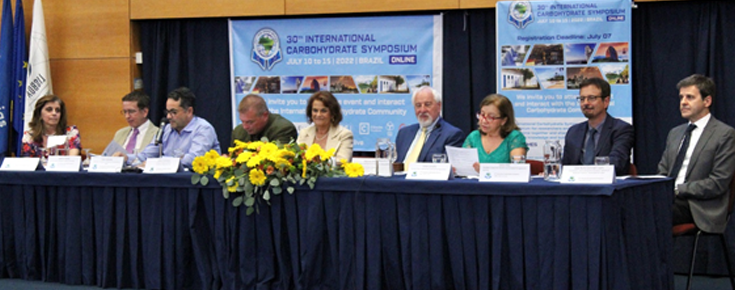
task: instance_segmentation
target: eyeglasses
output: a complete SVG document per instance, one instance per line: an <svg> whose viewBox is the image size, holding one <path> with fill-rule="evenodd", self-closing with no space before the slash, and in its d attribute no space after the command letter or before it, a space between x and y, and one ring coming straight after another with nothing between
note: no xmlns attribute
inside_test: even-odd
<svg viewBox="0 0 735 290"><path fill-rule="evenodd" d="M576 99L580 102L588 101L593 102L597 100L598 99L603 98L600 96L578 96Z"/></svg>
<svg viewBox="0 0 735 290"><path fill-rule="evenodd" d="M419 109L423 107L426 108L432 107L434 104L434 102L427 102L423 103L415 103L414 106L417 109Z"/></svg>
<svg viewBox="0 0 735 290"><path fill-rule="evenodd" d="M170 109L172 110L165 110L163 111L164 115L168 116L169 114L173 116L177 116L176 115L179 111L175 109Z"/></svg>
<svg viewBox="0 0 735 290"><path fill-rule="evenodd" d="M119 112L123 115L131 115L136 113L140 111L138 110L122 110Z"/></svg>
<svg viewBox="0 0 735 290"><path fill-rule="evenodd" d="M477 112L476 114L476 118L479 120L484 120L489 122L492 121L498 120L503 118L505 117L498 117L485 114L480 113L482 112Z"/></svg>

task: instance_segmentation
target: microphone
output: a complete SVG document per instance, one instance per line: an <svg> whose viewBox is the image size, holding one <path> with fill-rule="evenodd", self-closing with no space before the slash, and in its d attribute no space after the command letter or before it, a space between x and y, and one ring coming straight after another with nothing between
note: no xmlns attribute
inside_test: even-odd
<svg viewBox="0 0 735 290"><path fill-rule="evenodd" d="M159 126L159 130L157 132L155 136L155 145L160 145L162 142L163 134L165 125L168 123L168 119L165 117L163 117L160 122Z"/></svg>

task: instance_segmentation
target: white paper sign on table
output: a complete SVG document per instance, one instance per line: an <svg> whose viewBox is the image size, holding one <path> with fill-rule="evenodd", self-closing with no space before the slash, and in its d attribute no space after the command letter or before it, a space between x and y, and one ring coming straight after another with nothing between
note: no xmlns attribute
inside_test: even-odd
<svg viewBox="0 0 735 290"><path fill-rule="evenodd" d="M376 159L374 158L353 158L351 162L356 163L362 165L364 169L364 175L376 175L376 168L377 170L376 163Z"/></svg>
<svg viewBox="0 0 735 290"><path fill-rule="evenodd" d="M451 164L447 163L431 163L415 162L409 164L406 176L406 179L415 180L448 180L450 175L451 169Z"/></svg>
<svg viewBox="0 0 735 290"><path fill-rule="evenodd" d="M526 183L530 181L530 164L525 163L521 164L484 163L483 163L480 166L479 180L482 182L515 182Z"/></svg>
<svg viewBox="0 0 735 290"><path fill-rule="evenodd" d="M561 183L572 184L612 184L615 179L615 170L614 165L565 165L562 170Z"/></svg>
<svg viewBox="0 0 735 290"><path fill-rule="evenodd" d="M352 162L357 163L362 165L364 169L364 175L375 175L387 177L392 177L392 165L388 159L364 158L353 158Z"/></svg>
<svg viewBox="0 0 735 290"><path fill-rule="evenodd" d="M112 173L117 173L121 172L124 160L122 156L117 157L97 156L92 156L90 164L88 170L89 172Z"/></svg>
<svg viewBox="0 0 735 290"><path fill-rule="evenodd" d="M65 172L78 172L80 169L81 160L81 156L49 156L48 161L46 167L46 171Z"/></svg>
<svg viewBox="0 0 735 290"><path fill-rule="evenodd" d="M448 160L452 167L456 168L455 174L461 176L477 176L478 172L474 169L473 165L475 162L479 162L479 158L477 148L465 148L449 146L444 146L447 152Z"/></svg>
<svg viewBox="0 0 735 290"><path fill-rule="evenodd" d="M38 166L40 158L34 158L22 157L24 158L16 157L6 157L3 161L2 165L0 167L0 171L35 171Z"/></svg>
<svg viewBox="0 0 735 290"><path fill-rule="evenodd" d="M164 158L147 158L146 163L143 173L159 174L168 173L174 173L178 172L180 159L178 158L162 157Z"/></svg>

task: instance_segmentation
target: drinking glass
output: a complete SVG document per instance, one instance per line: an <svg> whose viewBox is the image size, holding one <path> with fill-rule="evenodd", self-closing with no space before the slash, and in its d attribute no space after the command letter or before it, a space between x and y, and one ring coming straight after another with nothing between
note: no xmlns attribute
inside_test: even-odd
<svg viewBox="0 0 735 290"><path fill-rule="evenodd" d="M597 165L609 165L610 161L608 156L597 156L596 158L595 156L594 164Z"/></svg>
<svg viewBox="0 0 735 290"><path fill-rule="evenodd" d="M445 163L447 162L447 158L446 154L441 153L437 153L432 155L432 162L435 163Z"/></svg>
<svg viewBox="0 0 735 290"><path fill-rule="evenodd" d="M526 156L524 155L512 155L511 158L511 163L514 164L522 164L526 163Z"/></svg>
<svg viewBox="0 0 735 290"><path fill-rule="evenodd" d="M84 161L83 159L82 165L84 168L88 168L91 162L90 148L84 148L83 150L84 154L83 152Z"/></svg>
<svg viewBox="0 0 735 290"><path fill-rule="evenodd" d="M50 152L48 148L40 148L40 159L43 167L45 168L47 165L48 161L48 157L50 154Z"/></svg>

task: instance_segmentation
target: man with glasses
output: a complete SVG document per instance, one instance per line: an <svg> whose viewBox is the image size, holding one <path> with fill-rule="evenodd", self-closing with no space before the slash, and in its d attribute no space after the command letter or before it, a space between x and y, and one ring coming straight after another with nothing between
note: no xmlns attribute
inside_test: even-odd
<svg viewBox="0 0 735 290"><path fill-rule="evenodd" d="M238 105L239 118L243 124L235 127L232 132L231 139L231 145L234 146L234 140L239 140L245 142L260 141L262 137L266 137L270 141L280 141L281 144L286 144L293 140L297 140L297 131L294 124L280 115L270 113L264 99L260 95L250 94L243 98Z"/></svg>
<svg viewBox="0 0 735 290"><path fill-rule="evenodd" d="M165 114L169 121L169 125L164 126L161 141L163 156L180 158L182 166L186 167L190 167L195 157L203 155L210 150L214 150L220 153L220 145L215 130L211 124L205 120L194 115L195 95L188 88L182 87L169 93L167 98ZM159 145L154 141L148 144L139 155L128 154L125 159L128 164L136 158L142 162L151 157L159 157Z"/></svg>
<svg viewBox="0 0 735 290"><path fill-rule="evenodd" d="M595 164L595 156L609 156L609 163L615 166L615 171L618 176L629 174L631 150L634 144L634 131L632 126L624 121L613 117L606 112L610 102L610 86L608 82L600 78L591 78L581 82L579 100L581 111L588 120L570 127L566 134L562 161L563 165Z"/></svg>
<svg viewBox="0 0 735 290"><path fill-rule="evenodd" d="M724 233L728 221L727 217L729 196L728 192L731 179L735 170L735 130L730 126L718 120L710 114L715 95L715 84L709 77L695 74L680 81L677 85L679 92L679 107L681 116L689 121L671 129L667 137L666 146L658 167L659 174L675 178L675 198L673 208L673 225L693 223L700 229L706 232Z"/></svg>
<svg viewBox="0 0 735 290"><path fill-rule="evenodd" d="M462 131L442 119L440 115L442 103L441 97L437 91L427 86L423 86L414 91L412 98L416 116L418 120L418 124L409 125L399 130L396 138L397 162L402 162L406 167L413 162L432 162L432 155L436 153L446 153L445 149L445 145L461 147L464 140L464 135Z"/></svg>
<svg viewBox="0 0 735 290"><path fill-rule="evenodd" d="M122 99L122 113L129 125L117 131L114 136L113 141L125 148L128 153L134 153L138 152L152 141L158 129L148 118L150 99L142 90L137 90L125 95Z"/></svg>

